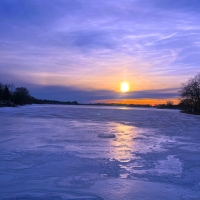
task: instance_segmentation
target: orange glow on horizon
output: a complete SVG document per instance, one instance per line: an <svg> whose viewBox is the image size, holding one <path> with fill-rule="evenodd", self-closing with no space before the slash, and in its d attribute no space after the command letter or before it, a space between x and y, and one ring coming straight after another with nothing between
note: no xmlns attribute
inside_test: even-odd
<svg viewBox="0 0 200 200"><path fill-rule="evenodd" d="M96 103L106 103L110 104L114 103L121 104L139 104L143 105L148 104L152 105L161 104L166 104L166 102L170 100L171 101L173 101L174 105L178 104L179 102L179 100L177 99L107 99L105 100L98 100L93 102Z"/></svg>

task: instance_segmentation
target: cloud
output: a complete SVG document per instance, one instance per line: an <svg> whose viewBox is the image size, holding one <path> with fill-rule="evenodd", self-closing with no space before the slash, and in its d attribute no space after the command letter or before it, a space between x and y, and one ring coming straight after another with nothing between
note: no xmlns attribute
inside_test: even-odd
<svg viewBox="0 0 200 200"><path fill-rule="evenodd" d="M107 1L97 0L93 1L75 0L57 0L47 1L33 0L27 1L1 0L0 6L0 74L8 74L8 77L2 76L2 80L8 81L10 79L15 83L23 83L43 86L45 85L49 86L78 87L81 85L83 90L88 89L92 89L103 90L116 91L117 84L123 79L127 79L136 90L144 90L144 94L147 95L146 90L155 89L159 89L164 85L170 88L179 86L198 71L200 63L198 56L200 49L198 44L200 31L197 11L200 5L199 1L195 0L191 1L183 0L171 1L173 0L128 0L124 1L118 0L111 0ZM142 93L135 94L134 95L142 96Z"/></svg>
<svg viewBox="0 0 200 200"><path fill-rule="evenodd" d="M126 98L129 97L127 98L135 99L133 98L139 99L137 98L142 99L142 98L149 99L164 99L173 98L177 98L179 95L178 90L179 92L179 88L169 88L165 89L149 90L136 91L129 93L128 94Z"/></svg>
<svg viewBox="0 0 200 200"><path fill-rule="evenodd" d="M184 11L190 11L195 12L193 11L199 12L200 4L200 2L197 0L187 1L189 0L175 0L177 1L171 0L161 0L163 1L157 0L142 0L143 4L145 2L149 5L151 5L160 9L169 10Z"/></svg>
<svg viewBox="0 0 200 200"><path fill-rule="evenodd" d="M81 103L86 103L110 99L119 99L117 100L124 99L167 99L171 98L173 99L178 97L178 88L169 88L165 89L140 91L135 91L127 93L121 93L108 90L85 90L72 87L50 86L43 86L43 87L35 85L29 85L29 87L31 94L37 98L46 99L50 99L55 100L53 99L64 101L75 101L75 100Z"/></svg>

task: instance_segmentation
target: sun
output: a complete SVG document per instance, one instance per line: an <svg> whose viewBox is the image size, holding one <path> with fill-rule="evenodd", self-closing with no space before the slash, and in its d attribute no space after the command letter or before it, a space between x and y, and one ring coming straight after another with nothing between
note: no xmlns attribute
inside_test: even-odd
<svg viewBox="0 0 200 200"><path fill-rule="evenodd" d="M121 87L121 92L128 92L129 90L129 84L127 82L123 82L122 81L121 85L120 89Z"/></svg>

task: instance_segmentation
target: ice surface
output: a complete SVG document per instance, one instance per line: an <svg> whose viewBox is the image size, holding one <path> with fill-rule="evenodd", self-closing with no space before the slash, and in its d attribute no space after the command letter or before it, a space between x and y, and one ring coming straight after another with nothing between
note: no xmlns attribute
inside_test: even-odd
<svg viewBox="0 0 200 200"><path fill-rule="evenodd" d="M0 108L0 199L28 199L32 200L47 199L61 200L66 199L87 199L91 200L102 199L127 199L154 199L181 199L185 200L194 199L200 199L200 117L181 113L177 110L160 110L149 108L130 108L86 106L33 105L16 108Z"/></svg>

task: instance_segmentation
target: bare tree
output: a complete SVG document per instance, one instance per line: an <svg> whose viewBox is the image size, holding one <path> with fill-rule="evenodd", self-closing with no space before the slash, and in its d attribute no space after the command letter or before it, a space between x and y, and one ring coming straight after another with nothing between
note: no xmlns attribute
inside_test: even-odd
<svg viewBox="0 0 200 200"><path fill-rule="evenodd" d="M196 112L200 112L200 74L199 72L196 76L190 79L189 79L187 83L183 84L180 93L181 99L181 103L185 105L187 108L187 104L190 109L192 106L193 111Z"/></svg>
<svg viewBox="0 0 200 200"><path fill-rule="evenodd" d="M14 103L18 105L20 105L31 104L32 102L32 97L31 97L29 92L27 88L23 87L20 87L16 88L14 93L13 95Z"/></svg>
<svg viewBox="0 0 200 200"><path fill-rule="evenodd" d="M9 101L10 99L10 95L11 97L9 89L7 85L5 85L3 93L3 98L5 101Z"/></svg>
<svg viewBox="0 0 200 200"><path fill-rule="evenodd" d="M0 101L3 100L4 85L1 83L0 84Z"/></svg>
<svg viewBox="0 0 200 200"><path fill-rule="evenodd" d="M166 106L168 107L172 107L173 105L173 101L169 100L166 102Z"/></svg>

